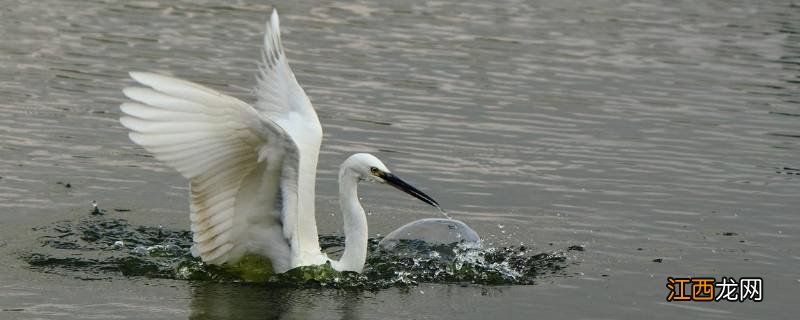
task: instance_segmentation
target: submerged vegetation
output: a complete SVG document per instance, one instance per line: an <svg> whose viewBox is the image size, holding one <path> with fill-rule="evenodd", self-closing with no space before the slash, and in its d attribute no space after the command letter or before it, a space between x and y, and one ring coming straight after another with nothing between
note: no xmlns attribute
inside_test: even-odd
<svg viewBox="0 0 800 320"><path fill-rule="evenodd" d="M37 228L42 246L41 252L26 253L23 257L31 267L47 272L69 275L88 280L108 279L118 275L137 277L233 282L262 282L277 286L300 286L377 289L395 286L410 286L421 282L434 283L467 283L493 285L532 284L542 276L563 275L568 262L566 252L553 252L535 253L527 247L484 248L474 243L469 243L433 246L421 241L403 241L388 251L377 244L380 239L370 239L367 262L363 273L337 272L328 265L299 267L282 274L271 273L271 266L268 260L255 256L247 256L236 264L223 266L207 265L190 254L191 232L147 226L132 226L125 220L90 215L76 222L63 221L52 226ZM320 236L320 242L322 249L333 256L343 245L344 237Z"/></svg>

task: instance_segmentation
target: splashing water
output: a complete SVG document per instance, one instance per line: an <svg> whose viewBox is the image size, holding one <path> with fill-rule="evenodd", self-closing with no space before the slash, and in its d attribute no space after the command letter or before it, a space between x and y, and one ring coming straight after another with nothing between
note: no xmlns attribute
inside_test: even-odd
<svg viewBox="0 0 800 320"><path fill-rule="evenodd" d="M485 248L479 243L457 243L432 245L421 240L401 240L389 249L378 245L380 239L370 239L367 262L363 273L337 272L328 265L299 267L282 274L272 274L269 260L249 255L236 264L223 266L208 265L190 255L191 233L147 226L131 226L126 220L91 216L75 222L64 221L51 226L34 229L44 234L40 237L43 252L33 252L22 256L31 267L47 272L73 275L85 280L110 279L117 275L190 280L263 282L279 286L313 286L376 289L394 286L406 286L421 283L466 283L496 285L521 284L532 284L541 277L563 275L568 264L566 252L533 253L528 247ZM340 252L345 238L336 236L320 236L321 247L332 256Z"/></svg>

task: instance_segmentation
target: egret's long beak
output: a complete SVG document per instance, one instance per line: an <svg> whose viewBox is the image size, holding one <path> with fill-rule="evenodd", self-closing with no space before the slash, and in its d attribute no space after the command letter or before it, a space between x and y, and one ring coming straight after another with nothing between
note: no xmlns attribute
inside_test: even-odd
<svg viewBox="0 0 800 320"><path fill-rule="evenodd" d="M380 177L385 180L385 182L394 187L408 194L413 196L422 201L430 205L434 206L438 208L439 204L432 198L428 195L407 183L398 177L391 173L385 172L381 172Z"/></svg>

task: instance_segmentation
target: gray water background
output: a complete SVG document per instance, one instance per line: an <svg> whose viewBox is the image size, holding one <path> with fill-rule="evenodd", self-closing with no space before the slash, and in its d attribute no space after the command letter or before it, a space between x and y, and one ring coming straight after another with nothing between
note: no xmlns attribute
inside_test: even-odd
<svg viewBox="0 0 800 320"><path fill-rule="evenodd" d="M256 286L117 277L110 281L88 281L30 270L17 256L40 248L34 228L87 215L92 199L104 206L133 210L112 213L135 224L188 229L185 180L129 141L118 121L121 88L134 84L125 73L132 70L156 71L190 79L250 101L263 26L273 3L257 1L4 1L0 5L0 277L0 319L191 319L303 318L346 319L624 318L791 319L800 312L800 215L800 3L788 1L331 1L274 3L280 10L284 42L292 67L317 109L325 131L318 184L318 225L323 235L340 233L336 183L337 165L352 152L372 152L380 157L395 171L433 195L454 217L467 222L493 246L525 244L545 252L583 244L585 252L571 252L567 277L547 277L535 285L490 287L431 284L369 292L328 290L267 289ZM666 277L764 277L764 302L666 303ZM372 236L437 213L405 195L381 186L361 187Z"/></svg>

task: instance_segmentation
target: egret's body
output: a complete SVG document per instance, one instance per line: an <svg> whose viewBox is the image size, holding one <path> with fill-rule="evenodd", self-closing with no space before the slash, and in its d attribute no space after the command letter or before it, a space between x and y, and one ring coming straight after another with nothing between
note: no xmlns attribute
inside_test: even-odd
<svg viewBox="0 0 800 320"><path fill-rule="evenodd" d="M366 217L357 197L357 184L359 180L372 179L390 184L431 205L439 206L433 199L394 176L381 161L369 154L354 154L341 165L339 176L341 209L343 213L346 246L340 261L331 261L320 249L315 219L315 180L322 130L314 108L289 67L281 42L277 12L273 11L264 39L263 58L258 79L257 102L252 106L240 100L194 83L153 73L130 73L133 79L149 88L134 87L123 89L124 94L135 102L122 103L121 109L125 115L119 119L123 125L131 130L130 138L178 171L190 181L191 229L193 233L193 254L212 264L234 263L249 253L269 258L275 272L281 273L298 266L323 264L330 261L334 269L360 272L363 268L367 251L367 226Z"/></svg>

